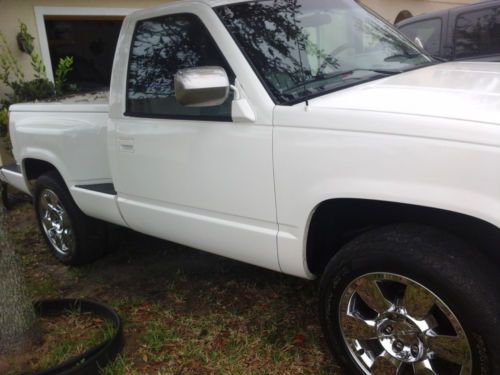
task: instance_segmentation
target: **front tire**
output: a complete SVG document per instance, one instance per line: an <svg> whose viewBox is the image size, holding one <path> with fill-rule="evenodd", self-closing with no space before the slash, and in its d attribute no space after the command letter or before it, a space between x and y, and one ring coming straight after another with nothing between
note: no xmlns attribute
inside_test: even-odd
<svg viewBox="0 0 500 375"><path fill-rule="evenodd" d="M106 241L106 232L104 223L86 216L78 207L71 196L63 180L57 172L53 171L39 177L36 183L35 192L35 211L40 230L51 252L58 260L67 265L77 266L91 262L99 257L104 253Z"/></svg>
<svg viewBox="0 0 500 375"><path fill-rule="evenodd" d="M368 232L344 246L330 261L320 282L320 318L330 348L353 374L387 375L406 374L470 375L500 374L500 328L498 324L499 302L494 290L496 277L490 265L463 243L452 236L429 227L409 224L385 227Z"/></svg>

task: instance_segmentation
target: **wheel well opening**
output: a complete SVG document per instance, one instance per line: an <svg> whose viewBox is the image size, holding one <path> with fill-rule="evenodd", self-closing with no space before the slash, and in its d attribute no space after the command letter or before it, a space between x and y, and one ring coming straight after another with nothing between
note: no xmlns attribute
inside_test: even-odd
<svg viewBox="0 0 500 375"><path fill-rule="evenodd" d="M27 180L30 181L38 179L42 175L51 171L57 171L57 169L51 164L45 161L40 160L36 159L26 159L23 161L24 171Z"/></svg>
<svg viewBox="0 0 500 375"><path fill-rule="evenodd" d="M411 223L429 225L445 231L460 238L481 252L494 262L500 264L500 252L496 250L500 241L500 230L495 226L487 222L467 215L445 210L408 204L371 200L355 199L336 199L326 201L320 204L315 211L310 224L307 242L307 263L310 271L314 274L321 274L328 262L343 245L362 233L380 226L398 223Z"/></svg>

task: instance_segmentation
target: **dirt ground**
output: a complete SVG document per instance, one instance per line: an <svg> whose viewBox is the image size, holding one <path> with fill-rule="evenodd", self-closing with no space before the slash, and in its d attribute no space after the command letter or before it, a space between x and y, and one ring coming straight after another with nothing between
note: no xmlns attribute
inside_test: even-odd
<svg viewBox="0 0 500 375"><path fill-rule="evenodd" d="M78 268L62 266L49 252L38 231L31 205L24 204L7 213L9 239L15 246L24 270L27 285L33 299L75 297L94 299L112 305L123 318L125 343L121 356L103 370L103 374L334 374L342 374L330 355L322 337L317 316L316 283L287 276L142 235L126 230L120 230L114 252L90 265ZM63 351L55 346L47 356Z"/></svg>

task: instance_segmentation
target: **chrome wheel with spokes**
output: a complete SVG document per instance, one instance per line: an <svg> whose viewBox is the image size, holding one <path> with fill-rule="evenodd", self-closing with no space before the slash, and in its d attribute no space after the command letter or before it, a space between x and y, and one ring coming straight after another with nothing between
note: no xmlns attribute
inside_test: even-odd
<svg viewBox="0 0 500 375"><path fill-rule="evenodd" d="M35 208L40 229L52 253L58 260L67 265L77 266L88 263L96 259L106 251L106 226L101 222L89 217L82 212L73 199L64 181L59 173L54 170L42 175L37 179L34 192Z"/></svg>
<svg viewBox="0 0 500 375"><path fill-rule="evenodd" d="M327 344L339 361L351 374L383 375L500 375L500 326L498 322L500 307L495 280L499 279L496 268L476 250L460 239L444 231L425 225L408 223L387 225L365 232L346 244L329 260L320 282L320 317Z"/></svg>
<svg viewBox="0 0 500 375"><path fill-rule="evenodd" d="M472 357L471 348L464 329L451 309L436 295L422 285L406 277L390 273L369 273L361 276L352 281L341 295L338 318L341 332L345 343L352 357L365 374L382 375L413 374L420 375L443 374L470 375L472 371Z"/></svg>
<svg viewBox="0 0 500 375"><path fill-rule="evenodd" d="M38 201L38 212L42 228L46 236L51 244L57 252L64 256L71 254L74 250L75 244L74 232L72 226L72 224L67 212L56 193L50 189L43 189L40 194L40 197Z"/></svg>

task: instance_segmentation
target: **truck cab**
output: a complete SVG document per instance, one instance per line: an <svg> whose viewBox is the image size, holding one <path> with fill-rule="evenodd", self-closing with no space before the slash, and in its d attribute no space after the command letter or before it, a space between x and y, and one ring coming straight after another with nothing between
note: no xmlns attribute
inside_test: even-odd
<svg viewBox="0 0 500 375"><path fill-rule="evenodd" d="M206 0L172 3L162 7L139 11L126 17L117 47L109 95L92 95L83 100L64 99L53 103L17 104L10 108L10 126L16 165L1 170L2 179L32 195L39 224L51 252L66 265L77 265L93 261L105 252L107 223L124 226L143 233L302 278L319 280L320 320L330 348L351 372L366 374L494 374L499 372L498 278L500 229L500 67L493 63L439 63L371 11L352 0L266 0L262 1Z"/></svg>

